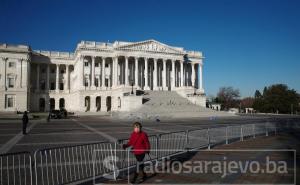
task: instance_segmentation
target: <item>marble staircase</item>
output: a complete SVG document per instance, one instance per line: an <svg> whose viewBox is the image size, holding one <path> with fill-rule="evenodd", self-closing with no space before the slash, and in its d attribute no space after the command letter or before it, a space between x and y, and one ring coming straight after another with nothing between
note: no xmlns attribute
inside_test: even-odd
<svg viewBox="0 0 300 185"><path fill-rule="evenodd" d="M223 112L219 112L194 104L174 91L145 91L145 94L143 96L143 104L140 108L130 112L120 112L115 114L122 118L135 119L151 119L162 118L162 117L166 118L189 117L201 117L224 116L231 116L233 115Z"/></svg>

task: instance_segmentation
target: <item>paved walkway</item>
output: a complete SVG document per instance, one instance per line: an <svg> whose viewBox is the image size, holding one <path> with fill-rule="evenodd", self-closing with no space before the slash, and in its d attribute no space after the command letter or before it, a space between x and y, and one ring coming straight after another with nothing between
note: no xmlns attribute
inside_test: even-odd
<svg viewBox="0 0 300 185"><path fill-rule="evenodd" d="M37 149L52 147L58 147L67 145L71 145L109 141L114 141L117 139L127 139L132 131L132 125L133 121L112 119L106 116L83 116L78 118L70 119L52 120L47 123L45 119L37 120L30 120L30 124L35 123L35 125L29 126L28 135L22 136L20 133L22 129L22 124L21 120L0 120L0 144L1 152L15 152L26 151L33 152ZM262 122L275 121L274 119L262 117L257 117L246 117L224 118L219 118L211 120L210 118L184 118L168 120L169 119L162 119L159 123L154 120L142 121L143 128L149 135L165 133L168 132L181 131L189 129L198 129L216 126L223 126L233 124L237 124L258 123ZM277 122L285 123L288 119L282 120L278 119ZM299 122L299 120L293 120Z"/></svg>
<svg viewBox="0 0 300 185"><path fill-rule="evenodd" d="M20 132L8 141L5 144L1 145L0 150L1 152L0 153L8 153L10 149L16 145L25 135L23 135L23 131L20 131ZM38 121L31 121L29 124L29 125L26 130L27 132L27 133L31 131L33 127L34 128L38 123Z"/></svg>

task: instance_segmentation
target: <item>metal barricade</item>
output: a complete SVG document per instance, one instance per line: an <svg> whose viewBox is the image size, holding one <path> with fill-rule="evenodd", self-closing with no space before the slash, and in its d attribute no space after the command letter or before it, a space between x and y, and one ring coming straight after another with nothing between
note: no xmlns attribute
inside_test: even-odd
<svg viewBox="0 0 300 185"><path fill-rule="evenodd" d="M220 143L222 143L226 141L226 127L212 127L214 128L209 128L209 133L210 143L208 144L213 145Z"/></svg>
<svg viewBox="0 0 300 185"><path fill-rule="evenodd" d="M266 129L269 135L270 134L276 134L277 130L276 129L276 123L268 122L266 124Z"/></svg>
<svg viewBox="0 0 300 185"><path fill-rule="evenodd" d="M136 165L136 158L127 150L123 150L122 145L128 142L128 139L122 139L115 143L103 142L80 145L60 147L50 148L38 150L34 153L34 159L32 164L31 156L29 152L25 152L5 154L0 155L0 185L20 184L25 185L29 184L44 185L50 185L72 183L80 181L84 181L96 177L102 176L106 174L112 174L116 177L117 170L122 169ZM276 123L267 122L263 123L240 125L235 125L220 127L173 132L148 136L151 147L150 154L152 160L159 160L170 156L179 154L186 151L186 149L194 149L206 147L224 142L228 143L230 140L241 139L258 135L267 135L271 133L276 133L279 127ZM144 161L151 160L147 154Z"/></svg>
<svg viewBox="0 0 300 185"><path fill-rule="evenodd" d="M266 135L266 124L264 123L257 123L259 124L255 124L255 135Z"/></svg>
<svg viewBox="0 0 300 185"><path fill-rule="evenodd" d="M228 140L240 139L241 135L241 126L239 125L234 125L232 126L228 126L227 129L227 134Z"/></svg>
<svg viewBox="0 0 300 185"><path fill-rule="evenodd" d="M184 151L187 145L187 132L183 131L177 131L179 132L174 132L159 134L158 145L158 154L157 154L159 158L167 157L168 156Z"/></svg>
<svg viewBox="0 0 300 185"><path fill-rule="evenodd" d="M32 165L31 156L29 152L21 152L19 153L14 153L0 154L0 184L3 185L19 184L22 185L31 185L33 184L32 173Z"/></svg>
<svg viewBox="0 0 300 185"><path fill-rule="evenodd" d="M242 125L242 137L244 138L248 138L253 136L254 134L254 127L255 129L254 124L245 124L247 125Z"/></svg>
<svg viewBox="0 0 300 185"><path fill-rule="evenodd" d="M187 140L188 140L187 144L187 148L192 149L194 149L206 147L208 146L208 134L207 129L198 129L196 130L188 130L187 135Z"/></svg>
<svg viewBox="0 0 300 185"><path fill-rule="evenodd" d="M84 145L69 146L65 147L60 147L38 150L34 153L35 171L35 177L36 185L41 185L48 184L46 185L64 184L101 175L105 173L109 173L114 171L114 169L106 167L104 161L110 158L109 157L113 156L113 148L111 143L103 142L99 142L101 143L96 143Z"/></svg>

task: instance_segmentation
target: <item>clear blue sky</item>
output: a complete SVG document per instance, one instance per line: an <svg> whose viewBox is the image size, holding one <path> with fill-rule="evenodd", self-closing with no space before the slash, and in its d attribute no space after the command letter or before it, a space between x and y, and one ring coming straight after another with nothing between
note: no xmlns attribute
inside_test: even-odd
<svg viewBox="0 0 300 185"><path fill-rule="evenodd" d="M204 68L204 87L208 95L215 95L221 86L232 86L240 89L242 97L252 96L256 89L262 90L266 86L276 83L283 83L300 92L300 1L292 0L228 0L208 1L200 0L196 1L152 0L145 1L139 0L99 0L95 1L85 0L40 0L30 1L0 0L0 42L15 44L28 44L34 49L66 51L73 51L80 40L108 41L112 42L116 40L131 41L138 41L152 39L171 45L184 47L185 49L202 51L206 57Z"/></svg>

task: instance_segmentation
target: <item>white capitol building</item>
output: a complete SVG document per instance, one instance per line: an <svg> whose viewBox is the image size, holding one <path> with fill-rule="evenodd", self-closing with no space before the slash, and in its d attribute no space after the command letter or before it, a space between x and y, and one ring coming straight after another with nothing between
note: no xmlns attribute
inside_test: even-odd
<svg viewBox="0 0 300 185"><path fill-rule="evenodd" d="M180 47L169 46L154 40L147 40L139 42L126 42L116 41L113 43L104 43L85 41L78 42L75 53L32 50L30 46L2 44L0 46L0 111L24 111L24 110L45 112L54 109L65 108L69 111L85 111L96 112L119 111L132 111L139 108L143 103L143 95L136 93L139 90L147 92L160 91L170 91L175 92L199 106L205 106L206 99L204 93L202 75L203 57L201 52L187 51Z"/></svg>

